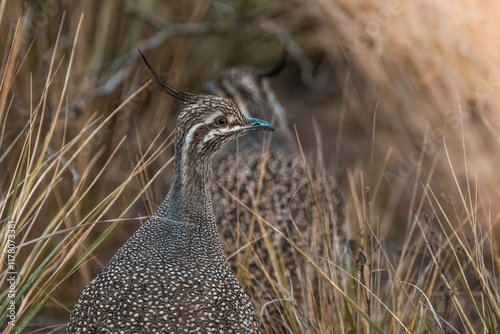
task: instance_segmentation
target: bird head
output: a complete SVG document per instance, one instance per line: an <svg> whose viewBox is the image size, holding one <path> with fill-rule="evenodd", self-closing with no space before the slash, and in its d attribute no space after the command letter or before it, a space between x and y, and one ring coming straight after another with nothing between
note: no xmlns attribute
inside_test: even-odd
<svg viewBox="0 0 500 334"><path fill-rule="evenodd" d="M188 93L180 91L171 86L159 77L154 71L142 53L141 54L146 64L161 90L182 102L186 105L178 117L176 131L175 147L176 151L180 150L186 154L196 156L196 159L209 159L221 148L235 139L247 133L255 131L274 131L273 126L268 122L258 119L245 116L233 101L226 98L213 95L201 95Z"/></svg>

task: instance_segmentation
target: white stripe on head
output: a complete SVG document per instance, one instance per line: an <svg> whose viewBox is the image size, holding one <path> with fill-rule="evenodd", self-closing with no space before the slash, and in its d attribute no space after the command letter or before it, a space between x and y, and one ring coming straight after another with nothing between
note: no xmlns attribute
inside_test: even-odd
<svg viewBox="0 0 500 334"><path fill-rule="evenodd" d="M217 133L224 133L237 131L243 128L243 127L239 125L234 125L236 126L230 126L224 127L217 129ZM213 138L214 138L216 132L214 131L212 131L206 134L203 140L203 143L205 143Z"/></svg>
<svg viewBox="0 0 500 334"><path fill-rule="evenodd" d="M199 127L202 125L204 125L204 123L200 123L195 125L188 131L188 132L185 138L182 151L185 152L186 152L189 145L192 140L194 133L197 129Z"/></svg>
<svg viewBox="0 0 500 334"><path fill-rule="evenodd" d="M187 153L187 150L192 140L194 133L197 129L199 127L202 125L203 125L203 123L199 123L199 124L194 125L188 132L185 138L181 153L181 166L186 166L185 161Z"/></svg>
<svg viewBox="0 0 500 334"><path fill-rule="evenodd" d="M238 130L243 128L243 127L239 125L234 125L236 126L229 127L225 127L213 130L206 134L202 142L201 142L197 145L197 149L200 150L204 145L207 142L214 138L216 134L222 134L230 132L238 131Z"/></svg>

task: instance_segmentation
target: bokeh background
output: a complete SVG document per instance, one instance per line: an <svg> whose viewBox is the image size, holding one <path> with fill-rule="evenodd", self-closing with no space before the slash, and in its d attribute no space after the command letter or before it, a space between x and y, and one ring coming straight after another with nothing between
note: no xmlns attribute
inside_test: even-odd
<svg viewBox="0 0 500 334"><path fill-rule="evenodd" d="M378 239L397 248L412 222L423 214L448 221L466 241L474 227L493 232L493 239L498 238L500 172L500 65L500 4L494 1L445 0L441 1L317 0L259 1L248 0L123 1L5 1L0 1L0 42L2 53L0 92L0 223L14 219L31 223L17 233L19 245L35 239L57 224L57 229L70 229L82 222L99 222L68 240L64 232L39 249L34 242L18 249L17 264L20 269L27 260L35 269L43 260L28 259L35 254L49 254L52 248L62 257L51 264L55 267L26 286L42 286L49 279L60 283L48 290L40 289L18 301L21 309L41 290L47 297L41 312L33 316L26 330L51 325L59 332L82 289L94 277L129 236L155 210L167 192L171 176L171 134L180 105L154 87L136 48L144 53L159 75L181 90L198 93L226 67L246 65L270 69L279 59L284 47L288 51L287 65L271 82L291 126L295 126L306 155L313 161L320 161L328 173L337 180L346 202L346 223L354 240L364 229L355 204L361 196L374 215ZM31 168L26 161L19 163L24 151L30 154L44 146L24 143L49 138L40 161L56 161L65 167L61 173L52 173L51 167ZM32 176L34 184L26 196L12 194L12 185L17 175ZM65 267L78 263L78 268L63 281ZM40 203L36 201L48 184L50 190ZM64 151L58 150L76 137L75 144ZM93 244L101 237L107 237L94 249ZM29 136L26 124L37 129ZM77 259L84 254L88 255L82 264Z"/></svg>

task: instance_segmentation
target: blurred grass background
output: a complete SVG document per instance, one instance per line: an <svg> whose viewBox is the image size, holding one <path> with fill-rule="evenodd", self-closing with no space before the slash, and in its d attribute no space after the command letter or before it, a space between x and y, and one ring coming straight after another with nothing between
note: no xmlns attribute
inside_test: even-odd
<svg viewBox="0 0 500 334"><path fill-rule="evenodd" d="M500 116L499 18L500 4L490 0L480 3L465 1L344 1L320 0L266 1L222 0L198 1L0 1L0 43L2 52L0 94L0 222L16 221L17 235L18 308L17 323L28 332L47 325L59 332L82 289L95 275L146 217L154 212L168 190L171 174L171 136L180 105L151 85L137 50L138 46L161 76L178 89L195 93L205 92L203 86L227 66L248 65L266 68L277 62L284 44L290 54L286 69L271 81L281 103L285 106L290 124L296 124L306 155L315 158L319 144L327 172L336 178L345 196L347 219L352 238L367 255L373 251L363 239L376 234L374 244L387 245L401 262L406 245L416 243L415 229L431 234L439 249L449 248L457 267L473 267L473 280L485 294L484 278L498 271L499 204ZM494 329L498 324L498 282L476 309L482 328ZM383 312L371 319L387 332L400 332L396 324L386 322ZM2 253L2 294L6 286L6 252ZM460 322L466 332L486 332L464 321L462 314ZM6 326L6 303L1 305L3 328L14 333L17 329ZM353 332L369 331L361 325L346 321ZM3 227L0 243L4 251L8 247ZM317 323L317 332L327 332L328 328ZM463 261L452 249L465 253ZM488 302L488 312L477 311ZM433 243L427 239L422 249Z"/></svg>

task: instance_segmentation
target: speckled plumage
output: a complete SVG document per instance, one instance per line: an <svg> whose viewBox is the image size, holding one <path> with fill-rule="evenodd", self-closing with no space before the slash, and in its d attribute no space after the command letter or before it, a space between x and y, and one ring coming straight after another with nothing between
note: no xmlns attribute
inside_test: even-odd
<svg viewBox="0 0 500 334"><path fill-rule="evenodd" d="M239 269L245 279L241 282L253 301L260 300L258 307L264 306L271 318L276 318L280 308L278 300L289 299L300 299L302 294L311 287L302 285L309 280L303 278L308 272L300 265L305 260L277 233L272 228L265 226L266 231L272 243L274 252L284 261L284 271L290 280L289 291L294 291L294 296L287 297L287 291L277 292L271 283L277 281L276 269L263 239L263 232L259 225L255 224L252 240L248 240L250 221L256 217L245 206L251 209L255 207L258 214L288 237L302 249L312 256L317 263L325 263L320 257L329 258L327 243L342 242L343 204L342 198L334 180L318 173L308 165L312 178L312 189L306 173L306 169L295 139L289 128L282 108L269 85L267 78L260 76L257 70L246 67L226 69L220 76L214 89L217 94L234 100L242 112L248 117L257 117L272 121L276 128L267 150L263 148L266 142L263 135L241 138L227 146L216 155L214 161L214 177L216 182L212 184L215 215L222 238L225 251L230 265L235 271ZM249 242L252 249L252 256L247 268L241 268L244 251L239 248L248 246ZM319 223L319 215L323 215L326 225L323 230ZM312 191L317 193L320 209L315 204ZM267 159L263 172L262 165L267 154ZM304 314L308 314L308 309L303 309ZM265 303L272 300L276 302L269 304ZM257 175L262 175L261 181Z"/></svg>
<svg viewBox="0 0 500 334"><path fill-rule="evenodd" d="M258 130L273 130L268 123L246 118L232 101L221 97L188 94L177 91L155 76L163 90L187 103L178 119L174 144L175 149L174 172L171 189L155 215L139 228L92 282L86 287L74 308L66 329L68 333L257 333L259 329L250 299L240 286L225 259L213 212L210 188L211 162L213 154L224 145L247 132ZM221 116L228 122L224 127L216 124Z"/></svg>

